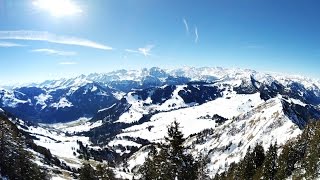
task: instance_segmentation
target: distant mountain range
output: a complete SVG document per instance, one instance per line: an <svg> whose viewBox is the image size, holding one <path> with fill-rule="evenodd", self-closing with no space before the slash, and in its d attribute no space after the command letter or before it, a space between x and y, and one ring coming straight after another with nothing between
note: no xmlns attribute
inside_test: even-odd
<svg viewBox="0 0 320 180"><path fill-rule="evenodd" d="M145 156L149 144L163 141L167 125L176 120L181 123L183 132L187 138L185 145L195 157L202 153L209 154L212 164L207 167L213 175L220 170L227 167L232 162L241 159L247 148L261 142L266 147L276 140L280 145L299 135L308 122L320 119L320 82L306 77L256 72L252 70L215 68L206 67L202 68L187 67L168 70L155 67L154 68L130 71L126 69L103 74L97 74L83 75L76 78L47 81L22 87L15 87L11 89L0 89L0 108L27 122L44 124L28 126L26 131L36 137L35 143L48 148L53 154L63 159L73 159L74 163L66 164L77 167L77 157L72 155L73 149L61 154L56 148L60 146L76 149L77 145L76 141L80 140L91 148L93 157L111 161L127 162L125 168L129 169L126 175L131 177L132 173L143 161L136 160ZM119 167L123 168L124 164L119 163Z"/></svg>
<svg viewBox="0 0 320 180"><path fill-rule="evenodd" d="M238 93L248 94L260 91L265 100L277 94L290 95L300 100L309 102L315 105L320 104L318 82L302 77L292 77L277 75L273 75L261 73L251 70L212 68L195 68L187 67L179 69L166 70L155 67L149 69L135 70L130 71L126 70L121 70L103 74L98 74L82 75L71 79L49 80L42 83L29 85L22 87L16 87L12 89L0 89L0 107L22 119L34 122L52 123L61 122L68 122L83 117L93 117L100 110L108 107L119 101L125 94L134 91L141 94L145 90L158 89L163 86L172 86L171 91L173 91L176 85L211 83L234 80L242 83L240 84L229 84L235 88ZM188 103L199 101L198 97L186 99L187 93L184 94L184 100ZM165 95L158 91L152 97ZM172 92L168 92L167 97L160 98L168 98ZM211 100L203 97L203 101ZM192 86L187 87L192 89ZM190 95L195 97L195 94Z"/></svg>

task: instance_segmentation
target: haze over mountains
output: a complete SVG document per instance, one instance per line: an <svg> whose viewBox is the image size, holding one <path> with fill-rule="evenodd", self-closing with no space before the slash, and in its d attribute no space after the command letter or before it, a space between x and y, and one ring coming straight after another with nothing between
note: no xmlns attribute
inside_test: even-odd
<svg viewBox="0 0 320 180"><path fill-rule="evenodd" d="M180 122L185 139L184 145L192 155L196 158L206 154L211 161L206 167L212 177L217 173L227 169L232 162L237 162L241 160L249 146L253 147L260 142L266 150L271 143L277 142L281 146L289 140L298 136L309 122L320 118L320 95L319 82L305 77L262 73L246 69L231 69L204 67L200 68L188 67L168 70L155 67L150 69L134 70L121 70L108 73L84 75L69 79L46 81L42 83L8 89L2 88L0 92L0 106L3 112L8 113L19 119L10 118L21 130L32 136L35 144L46 148L65 165L55 165L47 167L55 178L59 176L54 170L71 172L82 165L81 156L87 156L88 159L109 161L115 164L114 169L118 177L131 179L149 151L149 144L163 142L166 135L167 126L174 121ZM37 155L40 164L43 163L41 156Z"/></svg>

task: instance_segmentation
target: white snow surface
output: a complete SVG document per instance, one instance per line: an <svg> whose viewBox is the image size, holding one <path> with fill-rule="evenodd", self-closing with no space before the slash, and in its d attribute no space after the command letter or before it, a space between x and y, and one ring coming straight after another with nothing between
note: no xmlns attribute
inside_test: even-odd
<svg viewBox="0 0 320 180"><path fill-rule="evenodd" d="M308 105L302 102L302 101L298 99L290 98L291 102L295 104L297 104L301 106L305 106Z"/></svg>
<svg viewBox="0 0 320 180"><path fill-rule="evenodd" d="M68 101L65 97L62 98L58 101L60 102L54 103L53 103L49 106L56 108L56 109L68 107L72 107L73 105L72 103Z"/></svg>
<svg viewBox="0 0 320 180"><path fill-rule="evenodd" d="M3 92L3 95L0 94L0 98L2 101L3 106L8 107L14 108L19 104L31 103L31 100L30 99L26 100L22 100L15 97L15 93L19 93L20 92L15 92L11 90L7 90L0 88L0 92ZM22 94L21 92L20 94Z"/></svg>
<svg viewBox="0 0 320 180"><path fill-rule="evenodd" d="M138 137L147 139L153 142L162 142L167 133L167 126L174 120L178 121L182 127L182 131L187 139L184 145L190 148L190 151L196 159L201 153L206 155L210 151L209 155L211 162L207 167L213 177L216 172L221 172L227 169L230 163L239 161L245 154L249 146L254 147L257 143L261 143L266 150L271 143L277 142L280 147L290 139L297 137L302 132L284 113L282 109L281 96L269 100L265 102L259 98L259 94L245 95L241 95L231 94L231 99L220 98L214 101L206 103L202 105L178 110L170 112L163 112L152 117L151 122L147 122L142 124L125 129L118 137L125 136ZM144 162L147 152L142 149L128 159L129 169L133 169ZM221 125L217 124L213 120L204 118L208 114L210 115L217 114L229 119ZM197 136L188 136L192 134L200 132L205 129L213 129L212 134L204 135L204 142L198 142ZM147 127L154 126L149 132ZM252 101L248 102L249 98Z"/></svg>
<svg viewBox="0 0 320 180"><path fill-rule="evenodd" d="M125 140L114 140L110 142L109 142L108 146L114 146L118 145L129 146L141 147L141 144L136 143L131 141Z"/></svg>
<svg viewBox="0 0 320 180"><path fill-rule="evenodd" d="M180 68L165 69L155 68L159 71L163 73L167 76L179 77L183 76L195 81L204 80L202 81L223 80L233 79L237 80L246 79L252 75L257 80L261 82L265 82L270 83L275 80L285 85L297 82L304 85L308 89L318 89L320 86L320 82L318 79L314 79L299 75L294 75L281 73L269 72L258 72L254 70L247 69L233 68L211 67L190 67L187 66ZM69 79L65 79L46 81L37 85L37 87L45 87L51 89L61 89L69 87L77 87L82 86L88 83L96 82L100 82L106 84L112 81L126 81L130 80L140 82L147 76L151 75L150 69L142 68L144 69L132 70L121 70L105 73L95 73L87 75L83 75ZM165 78L158 77L162 82Z"/></svg>
<svg viewBox="0 0 320 180"><path fill-rule="evenodd" d="M64 132L60 132L55 129L50 130L50 128L43 128L39 126L40 127L31 127L29 128L29 132L33 133L39 140L35 140L34 142L38 145L45 147L50 150L52 154L58 157L66 162L69 166L78 168L81 166L81 162L77 157L72 154L76 152L76 155L80 155L75 151L79 148L79 144L78 146L77 141L81 141L85 144L90 144L89 139L88 137L80 136L73 136L67 137Z"/></svg>
<svg viewBox="0 0 320 180"><path fill-rule="evenodd" d="M203 143L195 143L197 139L194 135L188 138L185 145L193 147L190 151L196 157L201 153L207 154L211 149L210 156L212 162L208 167L212 176L219 171L227 169L229 164L233 162L238 162L244 155L249 146L254 147L257 143L261 143L266 150L271 143L277 142L280 146L289 140L296 137L302 132L284 113L281 101L285 99L280 95L265 102L260 97L260 93L252 94L237 94L234 92L225 91L222 97L204 104L196 106L183 108L167 112L161 112L151 117L151 121L124 129L109 145L116 144L119 138L126 136L146 139L152 142L163 142L164 138L167 134L167 127L175 120L179 122L182 128L181 130L186 137L210 128L214 130L212 135L208 135ZM131 169L143 163L146 154L139 151L130 158L128 163ZM228 119L224 124L220 125L210 118L216 114ZM128 96L129 101L135 107L140 107L133 96ZM290 102L304 106L305 104L299 100L290 98ZM231 83L238 84L238 80Z"/></svg>
<svg viewBox="0 0 320 180"><path fill-rule="evenodd" d="M37 104L38 104L42 106L41 109L43 109L47 107L46 101L51 98L52 98L52 96L47 94L40 94L40 95L35 97L35 98L37 101L36 105Z"/></svg>
<svg viewBox="0 0 320 180"><path fill-rule="evenodd" d="M89 139L88 137L80 136L73 136L67 137L64 132L60 132L55 129L50 130L50 128L45 128L38 126L40 127L31 127L29 128L29 132L30 132L40 140L34 140L34 142L38 145L45 147L50 150L52 154L65 161L67 165L78 168L81 166L81 162L77 157L72 154L76 152L76 155L80 155L75 151L80 148L79 147L78 143L77 145L77 140L81 141L85 144L90 144Z"/></svg>
<svg viewBox="0 0 320 180"><path fill-rule="evenodd" d="M209 149L211 151L210 155L212 162L209 166L212 175L216 173L216 172L225 170L230 163L239 161L245 154L249 146L254 147L258 143L262 143L262 144L266 150L271 143L277 142L280 146L290 139L294 138L299 135L302 131L283 113L281 101L281 97L277 97L269 100L265 103L261 104L252 110L240 115L233 120L231 120L220 126L215 127L212 135L207 135L205 143L196 144L192 152L195 156L201 152L208 153ZM191 137L185 144L191 146L196 141L196 137Z"/></svg>
<svg viewBox="0 0 320 180"><path fill-rule="evenodd" d="M58 123L47 125L45 125L59 130L60 130L64 132L72 133L83 132L89 131L89 130L102 125L102 121L90 122L89 121L91 118L82 117L77 120L71 122L65 123Z"/></svg>
<svg viewBox="0 0 320 180"><path fill-rule="evenodd" d="M226 96L230 98L222 97L217 99L198 106L191 107L179 109L174 111L166 112L162 112L157 114L152 117L150 122L147 122L140 125L133 126L123 130L123 133L117 136L125 136L138 137L154 141L162 140L166 134L167 126L171 124L175 120L179 122L182 126L182 130L185 136L189 136L191 134L199 132L207 128L214 127L216 124L214 120L204 118L205 115L213 116L215 113L225 118L232 118L237 116L264 102L260 98L258 93L250 95L241 95L233 93ZM149 132L148 127L153 127Z"/></svg>
<svg viewBox="0 0 320 180"><path fill-rule="evenodd" d="M112 93L115 98L119 100L120 100L127 94L123 92L115 92L113 93Z"/></svg>
<svg viewBox="0 0 320 180"><path fill-rule="evenodd" d="M79 154L77 153L77 149L79 149L79 145L78 145L77 141L81 141L85 145L91 145L91 142L89 141L89 137L81 136L67 136L65 132L71 132L84 130L88 130L90 128L86 127L87 128L81 127L87 125L87 119L83 118L71 123L48 125L43 124L39 124L39 126L29 126L27 131L37 138L33 141L38 145L44 147L50 150L50 152L61 160L65 162L68 166L76 168L80 168L82 164L82 160L78 159ZM24 125L23 121L19 120L20 124ZM78 130L76 127L83 128Z"/></svg>

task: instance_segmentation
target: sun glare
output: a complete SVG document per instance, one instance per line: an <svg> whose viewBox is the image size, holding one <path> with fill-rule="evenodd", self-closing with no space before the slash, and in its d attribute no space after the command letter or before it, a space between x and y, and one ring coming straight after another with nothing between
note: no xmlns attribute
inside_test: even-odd
<svg viewBox="0 0 320 180"><path fill-rule="evenodd" d="M34 0L33 3L34 6L38 8L46 11L50 13L52 16L57 17L71 16L77 14L81 13L82 11L80 7L77 4L70 0Z"/></svg>

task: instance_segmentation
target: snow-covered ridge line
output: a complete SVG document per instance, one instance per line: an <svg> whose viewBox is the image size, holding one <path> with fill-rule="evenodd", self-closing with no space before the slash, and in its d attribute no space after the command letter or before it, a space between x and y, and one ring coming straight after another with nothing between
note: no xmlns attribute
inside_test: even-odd
<svg viewBox="0 0 320 180"><path fill-rule="evenodd" d="M39 83L31 83L28 85L19 85L14 88L23 87L59 88L68 87L75 87L84 85L88 83L99 82L103 84L114 81L131 81L142 82L146 77L150 76L157 77L160 81L170 76L175 77L184 77L189 78L193 81L213 81L219 79L226 79L230 78L235 79L242 79L250 77L252 74L259 81L268 81L268 77L269 78L276 80L282 83L288 83L292 81L299 82L307 87L311 87L315 86L320 87L320 83L319 79L312 78L301 75L289 74L274 72L258 72L254 70L249 69L233 68L211 67L186 67L179 68L163 69L157 67L149 68L151 69L144 68L137 70L120 70L103 73L93 73L86 75L82 75L71 78L64 78L57 80L49 80Z"/></svg>

